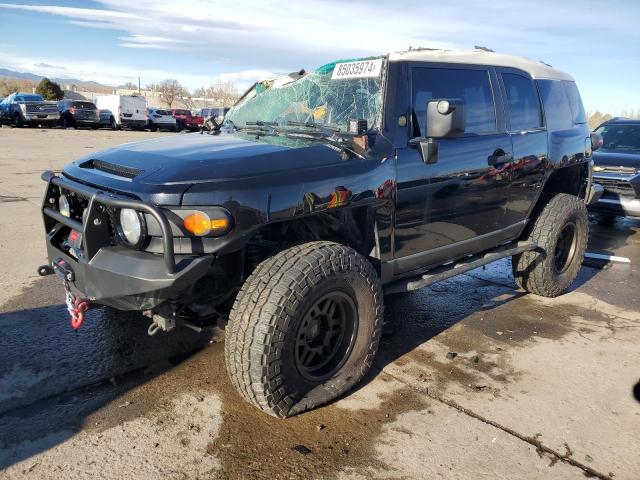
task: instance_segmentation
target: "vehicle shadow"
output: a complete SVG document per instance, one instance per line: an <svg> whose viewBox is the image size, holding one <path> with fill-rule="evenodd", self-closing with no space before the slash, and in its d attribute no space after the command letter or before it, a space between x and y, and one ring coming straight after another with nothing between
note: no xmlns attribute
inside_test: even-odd
<svg viewBox="0 0 640 480"><path fill-rule="evenodd" d="M212 333L199 334L183 327L168 335L160 333L152 337L147 336L148 319L136 313L114 311L104 306L89 310L85 325L76 332L70 328L66 307L60 303L13 310L4 306L0 315L0 328L4 334L0 337L0 471L12 465L64 442L80 431L87 420L93 414L125 393L175 367L208 345ZM39 283L29 291L50 299L55 289ZM41 299L23 299L17 303L37 303Z"/></svg>

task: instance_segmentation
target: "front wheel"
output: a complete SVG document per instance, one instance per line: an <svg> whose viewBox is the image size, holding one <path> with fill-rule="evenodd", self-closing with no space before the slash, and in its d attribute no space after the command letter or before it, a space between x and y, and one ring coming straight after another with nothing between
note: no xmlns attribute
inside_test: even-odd
<svg viewBox="0 0 640 480"><path fill-rule="evenodd" d="M512 260L513 275L518 286L532 293L547 297L555 297L565 292L576 278L583 261L588 237L588 216L586 207L583 201L575 196L567 194L557 194L550 199L527 230L529 241L537 243L538 249L514 256Z"/></svg>
<svg viewBox="0 0 640 480"><path fill-rule="evenodd" d="M322 241L309 243L287 249L262 262L246 281L238 295L231 313L226 331L225 356L227 369L233 385L246 400L270 415L285 418L331 401L358 383L371 367L379 343L383 321L383 295L378 277L371 264L362 256L350 248L335 243Z"/></svg>
<svg viewBox="0 0 640 480"><path fill-rule="evenodd" d="M110 120L110 126L112 130L119 130L120 128L120 127L116 121L117 120L113 117L111 117Z"/></svg>

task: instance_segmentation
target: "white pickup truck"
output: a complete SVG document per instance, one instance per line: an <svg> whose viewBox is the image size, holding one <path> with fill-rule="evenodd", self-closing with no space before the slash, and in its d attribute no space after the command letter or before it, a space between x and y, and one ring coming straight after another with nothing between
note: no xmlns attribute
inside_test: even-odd
<svg viewBox="0 0 640 480"><path fill-rule="evenodd" d="M119 129L123 127L129 127L133 129L142 129L147 125L146 104L146 97L135 95L104 95L102 96L97 96L95 100L96 105L99 110L110 110L112 113L109 123L113 129Z"/></svg>

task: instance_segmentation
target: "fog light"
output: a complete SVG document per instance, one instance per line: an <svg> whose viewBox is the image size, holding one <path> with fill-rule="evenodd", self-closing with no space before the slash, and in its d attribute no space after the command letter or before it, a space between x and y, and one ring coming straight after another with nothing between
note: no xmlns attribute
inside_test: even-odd
<svg viewBox="0 0 640 480"><path fill-rule="evenodd" d="M58 202L59 210L60 214L68 218L72 217L71 216L71 205L69 200L66 195L61 195L59 198Z"/></svg>
<svg viewBox="0 0 640 480"><path fill-rule="evenodd" d="M120 209L119 220L119 227L118 231L122 239L131 246L139 246L143 237L143 225L141 215L134 209Z"/></svg>

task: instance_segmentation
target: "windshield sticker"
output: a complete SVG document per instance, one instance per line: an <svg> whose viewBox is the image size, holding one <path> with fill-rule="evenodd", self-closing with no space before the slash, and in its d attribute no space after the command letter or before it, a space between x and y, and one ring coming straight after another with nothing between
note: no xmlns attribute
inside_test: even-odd
<svg viewBox="0 0 640 480"><path fill-rule="evenodd" d="M380 76L382 68L382 58L377 59L342 63L336 64L331 79L333 80L340 79L363 78L375 78Z"/></svg>

